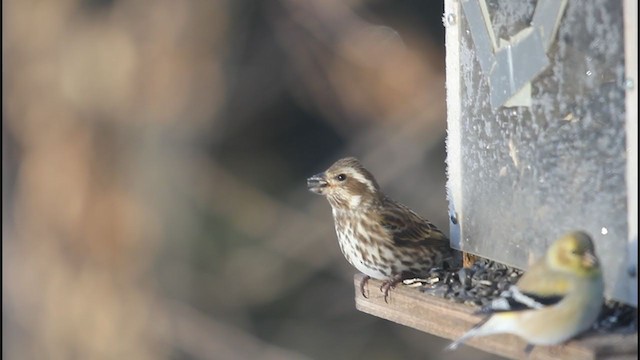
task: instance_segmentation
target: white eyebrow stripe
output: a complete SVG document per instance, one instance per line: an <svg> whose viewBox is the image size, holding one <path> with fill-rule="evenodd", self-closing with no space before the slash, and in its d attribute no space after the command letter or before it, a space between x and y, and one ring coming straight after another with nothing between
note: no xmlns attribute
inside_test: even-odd
<svg viewBox="0 0 640 360"><path fill-rule="evenodd" d="M360 173L352 169L349 169L348 172L351 177L360 182L366 185L369 190L373 193L377 191L374 185L370 180L366 178Z"/></svg>

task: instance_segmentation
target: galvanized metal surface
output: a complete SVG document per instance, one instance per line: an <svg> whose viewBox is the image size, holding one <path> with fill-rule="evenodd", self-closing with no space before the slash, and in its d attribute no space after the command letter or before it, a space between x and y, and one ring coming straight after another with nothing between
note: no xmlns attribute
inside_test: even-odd
<svg viewBox="0 0 640 360"><path fill-rule="evenodd" d="M545 29L555 22L541 15L537 6L548 6L548 13L558 13L559 7L550 7L547 1L496 1L464 0L479 9L485 7L490 20L491 30L502 45L510 48L513 67L506 76L498 77L486 73L486 46L492 36L484 34L477 45L471 26L484 11L474 11L471 20L459 1L446 1L444 19L456 19L447 25L447 73L449 138L447 144L452 246L459 249L522 268L543 254L549 243L568 230L581 229L592 235L604 267L608 296L637 306L637 290L634 298L632 283L636 282L628 270L633 258L629 256L626 168L627 164L627 148L625 133L625 74L622 1L593 0L568 2L557 22L557 30L552 37L545 31L540 32L549 65L542 66L543 59L530 59L540 55L515 35L544 22ZM524 98L496 107L495 91ZM514 87L510 74L530 77L530 93L524 86ZM544 68L534 73L513 59L528 59Z"/></svg>

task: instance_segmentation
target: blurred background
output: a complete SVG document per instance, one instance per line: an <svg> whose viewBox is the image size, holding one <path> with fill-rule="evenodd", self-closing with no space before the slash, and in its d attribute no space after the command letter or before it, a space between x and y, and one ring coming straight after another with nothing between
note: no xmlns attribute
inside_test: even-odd
<svg viewBox="0 0 640 360"><path fill-rule="evenodd" d="M376 176L386 192L447 230L447 206L445 196L445 95L443 5L441 1L407 0L229 0L225 1L119 0L3 0L2 212L3 228L3 359L465 359L469 350L441 353L448 341L358 312L354 306L353 270L343 258L338 247L328 202L306 190L306 179L342 156L357 156Z"/></svg>

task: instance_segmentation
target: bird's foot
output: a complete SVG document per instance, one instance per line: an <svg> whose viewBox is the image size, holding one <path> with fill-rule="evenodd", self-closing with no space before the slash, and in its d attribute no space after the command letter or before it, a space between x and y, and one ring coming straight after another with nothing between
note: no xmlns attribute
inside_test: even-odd
<svg viewBox="0 0 640 360"><path fill-rule="evenodd" d="M524 352L526 359L529 359L534 348L536 346L532 344L527 344L527 345L524 350Z"/></svg>
<svg viewBox="0 0 640 360"><path fill-rule="evenodd" d="M365 275L362 279L360 283L360 289L361 293L364 298L368 298L368 288L366 294L365 292L365 288L371 276Z"/></svg>
<svg viewBox="0 0 640 360"><path fill-rule="evenodd" d="M404 276L397 276L390 280L388 280L383 282L380 288L380 291L383 292L384 296L385 303L389 304L388 299L390 290L393 289L407 277Z"/></svg>

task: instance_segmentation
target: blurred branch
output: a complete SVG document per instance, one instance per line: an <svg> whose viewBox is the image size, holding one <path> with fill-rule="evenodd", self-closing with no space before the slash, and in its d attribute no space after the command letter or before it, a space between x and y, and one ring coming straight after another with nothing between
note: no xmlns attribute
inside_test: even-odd
<svg viewBox="0 0 640 360"><path fill-rule="evenodd" d="M226 219L234 229L250 237L261 240L260 245L273 251L283 258L280 262L271 266L260 267L260 275L245 280L255 284L244 284L247 288L267 286L275 297L283 291L283 287L287 287L298 281L302 281L321 268L326 268L326 264L335 260L338 253L337 248L327 247L326 243L333 243L332 225L327 206L321 201L316 202L305 212L290 207L255 188L218 165L203 158L193 159L196 182L189 189L191 196L207 206L210 210ZM293 273L287 271L282 261L304 262L305 266L299 268ZM349 279L350 274L335 273ZM266 279L273 279L267 284L263 284ZM317 220L323 218L327 219L324 223ZM232 258L227 262L233 262Z"/></svg>
<svg viewBox="0 0 640 360"><path fill-rule="evenodd" d="M251 335L246 331L215 321L211 317L184 303L168 300L159 302L155 310L164 315L166 320L156 328L161 339L173 348L180 349L198 359L249 359L270 360L307 359L307 357L299 353L281 348L261 340Z"/></svg>

